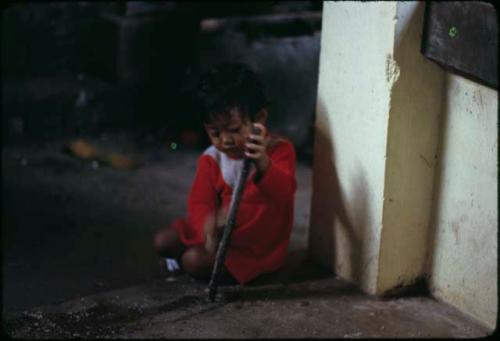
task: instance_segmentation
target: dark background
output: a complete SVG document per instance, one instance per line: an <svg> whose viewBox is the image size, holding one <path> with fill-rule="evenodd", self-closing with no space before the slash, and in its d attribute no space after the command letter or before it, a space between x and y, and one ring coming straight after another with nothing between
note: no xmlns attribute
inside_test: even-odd
<svg viewBox="0 0 500 341"><path fill-rule="evenodd" d="M307 242L311 187L312 131L316 98L321 24L321 3L308 1L220 3L198 2L64 2L16 3L4 8L2 14L2 267L3 312L13 312L140 283L159 275L158 259L152 247L153 231L186 214L186 201L200 152L208 143L195 112L190 109L189 94L200 73L215 62L236 61L247 63L260 74L271 101L269 125L272 131L283 134L292 140L298 153L295 216L289 251L303 250ZM108 159L76 157L65 149L67 143L79 138L102 151L118 153L141 160L142 166L133 169L110 166Z"/></svg>
<svg viewBox="0 0 500 341"><path fill-rule="evenodd" d="M289 137L295 144L301 157L311 158L312 128L315 106L321 23L321 2L308 1L204 2L147 2L131 1L126 2L64 2L14 3L4 8L2 16L2 111L3 143L37 142L77 136L95 136L104 132L118 130L131 132L138 142L172 140L181 145L206 146L207 141L195 114L190 108L189 94L200 73L215 62L235 61L248 63L262 78L271 101L269 128Z"/></svg>

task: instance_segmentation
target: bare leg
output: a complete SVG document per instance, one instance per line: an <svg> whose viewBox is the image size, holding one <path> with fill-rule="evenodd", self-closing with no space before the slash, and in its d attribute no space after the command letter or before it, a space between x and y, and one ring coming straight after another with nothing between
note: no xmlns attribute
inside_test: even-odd
<svg viewBox="0 0 500 341"><path fill-rule="evenodd" d="M200 245L198 246L194 246L187 248L182 257L182 265L185 271L191 275L195 277L207 279L211 277L213 268L215 261L215 256L207 252L204 246ZM224 266L220 270L220 281L232 284L236 284L237 282L228 271Z"/></svg>
<svg viewBox="0 0 500 341"><path fill-rule="evenodd" d="M190 274L196 277L201 277L206 278L210 277L212 269L214 264L215 258L214 256L209 254L202 245L189 247L182 256L182 265L185 271Z"/></svg>
<svg viewBox="0 0 500 341"><path fill-rule="evenodd" d="M199 245L187 247L181 243L177 230L171 227L170 227L157 232L154 237L155 250L160 256L179 259L183 270L193 276L208 279L211 275L215 260L215 255L208 252L207 251L204 245ZM232 277L224 266L221 270L221 277Z"/></svg>
<svg viewBox="0 0 500 341"><path fill-rule="evenodd" d="M182 243L179 237L177 230L172 227L167 227L167 228L157 231L154 236L154 242L155 252L162 257L167 257L171 258L180 259L185 249L185 247Z"/></svg>

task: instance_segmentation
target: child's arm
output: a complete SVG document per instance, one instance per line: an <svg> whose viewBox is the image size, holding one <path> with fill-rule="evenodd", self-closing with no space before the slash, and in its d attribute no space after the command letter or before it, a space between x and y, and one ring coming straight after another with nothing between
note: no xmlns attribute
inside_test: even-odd
<svg viewBox="0 0 500 341"><path fill-rule="evenodd" d="M254 178L254 184L262 191L268 195L278 198L286 199L292 197L296 190L295 169L296 158L294 148L289 142L283 143L272 153L272 158L266 152L268 142L265 136L266 132L265 127L259 123L254 124L260 128L260 135L250 135L249 138L253 141L247 143L248 152L245 153L246 156L254 160L257 172Z"/></svg>
<svg viewBox="0 0 500 341"><path fill-rule="evenodd" d="M205 241L204 245L207 252L212 255L215 255L217 250L220 239L221 239L225 223L227 216L227 208L219 208L217 213L210 215L206 220L204 225Z"/></svg>
<svg viewBox="0 0 500 341"><path fill-rule="evenodd" d="M188 200L188 216L194 231L190 231L189 240L182 240L187 244L199 244L205 242L205 233L207 229L211 229L211 225L215 224L215 218L214 218L217 207L217 195L213 181L212 166L211 162L207 156L203 156L199 159L195 177L191 189Z"/></svg>

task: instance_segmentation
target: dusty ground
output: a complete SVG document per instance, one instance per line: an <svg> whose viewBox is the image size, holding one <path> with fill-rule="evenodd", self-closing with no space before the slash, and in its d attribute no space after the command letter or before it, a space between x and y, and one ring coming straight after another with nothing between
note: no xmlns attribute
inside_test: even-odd
<svg viewBox="0 0 500 341"><path fill-rule="evenodd" d="M248 338L288 337L293 338L326 337L331 338L354 337L475 337L487 335L485 330L448 306L427 298L417 297L386 301L368 297L349 284L331 277L315 278L288 282L274 281L242 287L233 286L220 288L220 298L214 303L207 302L206 285L183 276L174 282L161 280L151 281L146 284L77 299L60 305L32 310L8 321L7 327L14 337L30 338L35 337L87 337L140 338Z"/></svg>
<svg viewBox="0 0 500 341"><path fill-rule="evenodd" d="M129 135L113 135L90 141L105 148L136 154L145 164L137 170L119 170L103 165L77 159L61 152L62 141L37 146L9 147L2 150L3 317L4 329L13 336L25 338L70 337L206 338L245 337L471 337L487 335L486 329L453 308L429 298L415 297L384 301L360 293L352 286L307 261L305 253L311 189L311 167L299 162L297 170L298 190L296 198L295 225L286 266L279 273L263 277L250 285L221 288L219 299L214 303L207 302L206 283L197 282L184 274L171 281L159 274L158 261L151 248L152 230L185 213L185 203L199 151L169 148L169 142L162 145L132 144Z"/></svg>
<svg viewBox="0 0 500 341"><path fill-rule="evenodd" d="M134 155L145 164L137 170L120 170L101 164L75 158L61 151L64 141L56 141L42 145L20 145L2 148L2 185L3 289L3 311L18 312L28 307L59 302L76 297L139 283L159 276L158 260L152 250L152 231L157 227L166 225L173 219L185 214L187 196L195 170L199 150L182 148L172 149L169 141L136 141L128 134L112 134L88 141L102 149ZM296 224L292 238L291 249L305 248L309 210L311 168L300 163L297 168L299 187L297 194Z"/></svg>
<svg viewBox="0 0 500 341"><path fill-rule="evenodd" d="M184 275L174 281L157 280L119 290L88 296L58 305L30 310L7 321L6 328L15 338L68 338L72 337L97 338L274 338L282 337L297 338L356 338L373 337L404 338L429 337L460 338L478 337L488 335L485 329L448 306L428 298L416 297L385 301L367 296L357 291L352 285L328 275L310 271L306 276L299 277L289 274L288 281L275 277L243 287L233 286L219 288L219 298L212 303L207 300L206 284L195 281ZM295 265L306 263L296 260Z"/></svg>

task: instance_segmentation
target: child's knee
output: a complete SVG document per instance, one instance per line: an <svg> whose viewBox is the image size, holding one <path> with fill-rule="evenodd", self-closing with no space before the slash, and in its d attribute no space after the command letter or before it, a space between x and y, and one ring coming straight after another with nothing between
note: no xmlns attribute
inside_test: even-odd
<svg viewBox="0 0 500 341"><path fill-rule="evenodd" d="M154 233L154 244L155 250L158 252L161 248L162 250L167 243L168 245L168 236L165 230L161 230Z"/></svg>
<svg viewBox="0 0 500 341"><path fill-rule="evenodd" d="M168 228L156 232L154 235L154 248L157 254L167 257L172 257L176 258L180 251L181 247L181 243L176 230L172 228Z"/></svg>
<svg viewBox="0 0 500 341"><path fill-rule="evenodd" d="M204 277L209 276L213 265L213 258L206 252L204 248L199 246L195 246L190 248L185 251L182 257L182 265L185 271L190 274L196 276Z"/></svg>

